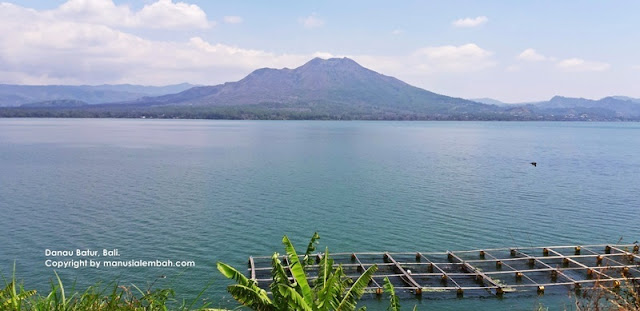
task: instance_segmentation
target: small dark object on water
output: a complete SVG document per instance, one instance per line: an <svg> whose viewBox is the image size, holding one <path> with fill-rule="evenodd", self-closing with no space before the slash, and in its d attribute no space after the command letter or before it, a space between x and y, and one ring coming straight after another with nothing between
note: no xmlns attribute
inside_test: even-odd
<svg viewBox="0 0 640 311"><path fill-rule="evenodd" d="M537 167L537 162L531 162L530 164L534 166L535 167Z"/></svg>

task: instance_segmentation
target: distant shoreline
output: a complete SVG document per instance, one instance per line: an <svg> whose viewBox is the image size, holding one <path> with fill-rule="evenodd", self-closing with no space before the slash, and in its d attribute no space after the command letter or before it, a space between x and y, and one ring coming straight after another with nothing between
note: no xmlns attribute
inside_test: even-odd
<svg viewBox="0 0 640 311"><path fill-rule="evenodd" d="M144 109L120 109L108 110L101 107L88 106L77 109L63 108L37 108L15 107L0 107L0 118L69 118L92 119L99 118L122 119L181 119L188 120L192 119L211 120L322 120L345 121L563 121L586 122L639 122L640 118L618 117L607 118L602 116L574 115L531 115L523 116L501 113L440 115L391 113L383 114L350 114L340 115L327 113L279 111L271 111L240 107L200 107L188 108L171 106L151 107Z"/></svg>

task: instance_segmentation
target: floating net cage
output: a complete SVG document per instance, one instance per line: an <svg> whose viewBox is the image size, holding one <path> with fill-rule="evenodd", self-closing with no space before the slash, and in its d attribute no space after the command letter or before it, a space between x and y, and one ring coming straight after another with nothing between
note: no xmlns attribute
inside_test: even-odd
<svg viewBox="0 0 640 311"><path fill-rule="evenodd" d="M512 295L526 295L550 293L565 293L569 290L589 289L597 285L613 288L640 285L640 263L639 246L635 244L617 245L556 246L520 248L509 248L438 252L406 252L396 253L382 252L340 253L330 254L335 266L341 265L346 275L355 281L366 269L376 264L378 268L365 292L365 297L375 297L383 294L383 281L386 276L394 286L399 296L415 296L429 298L464 297L478 297ZM271 280L271 257L249 257L248 277L256 281L260 287L268 291ZM317 277L319 265L306 265L305 271L311 285ZM282 261L286 271L292 279L287 256L282 256ZM314 254L317 263L322 259L323 253Z"/></svg>

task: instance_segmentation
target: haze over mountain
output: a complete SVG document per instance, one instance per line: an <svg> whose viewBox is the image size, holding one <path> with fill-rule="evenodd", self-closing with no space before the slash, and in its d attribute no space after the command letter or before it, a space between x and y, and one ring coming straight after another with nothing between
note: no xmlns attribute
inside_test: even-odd
<svg viewBox="0 0 640 311"><path fill-rule="evenodd" d="M626 96L611 96L612 98L625 101L631 101L636 103L640 103L640 98L633 98Z"/></svg>
<svg viewBox="0 0 640 311"><path fill-rule="evenodd" d="M163 86L145 86L125 84L115 85L104 85L92 86L84 85L80 86L62 85L16 85L0 84L0 106L19 106L25 104L37 103L46 101L61 100L75 100L85 102L88 104L96 104L108 102L116 102L133 100L145 96L155 96L179 92L195 86L187 83L173 85Z"/></svg>
<svg viewBox="0 0 640 311"><path fill-rule="evenodd" d="M624 96L610 96L597 100L559 96L553 96L550 100L546 101L523 103L504 103L495 99L487 98L471 99L474 101L501 106L507 109L521 109L524 107L528 108L531 113L535 112L538 114L559 114L563 115L588 114L598 117L606 116L608 118L614 117L631 118L635 118L640 117L640 99L637 99Z"/></svg>
<svg viewBox="0 0 640 311"><path fill-rule="evenodd" d="M616 117L636 118L640 117L640 102L633 101L628 99L618 99L614 97L607 97L597 100L593 100L582 98L572 98L559 96L555 96L548 101L533 104L537 109L542 109L548 113L565 113L599 115L603 116Z"/></svg>
<svg viewBox="0 0 640 311"><path fill-rule="evenodd" d="M485 103L437 94L412 86L395 78L381 74L363 67L349 58L315 59L295 69L257 69L243 79L214 86L201 86L189 88L177 93L158 96L150 96L98 104L94 101L60 98L69 95L48 94L55 97L18 107L0 109L0 116L14 117L135 117L182 118L243 119L327 119L406 120L581 120L585 121L640 120L640 103L631 98L619 97L608 97L598 100L555 96L549 101L519 104L507 104L488 98L476 99ZM82 90L89 90L85 97L106 96L113 86L75 87ZM131 96L144 90L136 86L117 86L120 92ZM54 91L76 88L53 86ZM186 85L174 86L180 88ZM162 90L158 88L150 91Z"/></svg>
<svg viewBox="0 0 640 311"><path fill-rule="evenodd" d="M495 99L489 98L471 98L473 99L468 99L475 102L486 104L489 105L495 105L500 106L509 105L509 103L506 103Z"/></svg>
<svg viewBox="0 0 640 311"><path fill-rule="evenodd" d="M56 100L49 100L45 101L23 104L19 107L32 108L48 108L63 107L67 108L74 107L80 107L88 105L87 103L82 101L70 99L60 99Z"/></svg>

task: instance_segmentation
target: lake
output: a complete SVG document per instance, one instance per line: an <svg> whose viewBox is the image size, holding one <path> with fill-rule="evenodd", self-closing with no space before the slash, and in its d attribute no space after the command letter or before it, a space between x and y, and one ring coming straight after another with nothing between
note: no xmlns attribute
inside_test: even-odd
<svg viewBox="0 0 640 311"><path fill-rule="evenodd" d="M284 253L280 240L286 233L301 252L315 230L321 234L320 249L328 246L331 252L398 251L438 251L506 247L615 243L632 243L640 238L640 123L450 122L251 121L86 119L0 119L0 273L10 277L15 262L17 275L28 289L47 290L54 273L45 260L69 260L63 257L46 256L46 250L119 250L117 260L165 260L194 262L195 268L103 267L55 268L68 285L75 281L80 289L100 281L145 286L174 287L179 297L196 295L209 281L214 283L205 296L217 306L234 306L215 265L220 260L244 270L249 256ZM539 301L550 307L572 303L565 295L510 299L508 295L501 299L440 299L404 300L402 305L454 310L463 308L532 310ZM366 300L371 310L387 308L386 301Z"/></svg>

